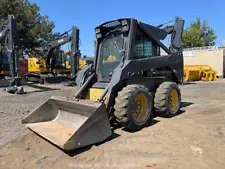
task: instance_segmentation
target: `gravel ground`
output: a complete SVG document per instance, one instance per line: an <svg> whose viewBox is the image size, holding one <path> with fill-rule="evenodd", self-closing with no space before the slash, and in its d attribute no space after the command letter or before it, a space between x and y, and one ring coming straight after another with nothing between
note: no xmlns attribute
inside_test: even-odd
<svg viewBox="0 0 225 169"><path fill-rule="evenodd" d="M21 122L21 121L24 117L30 113L30 111L34 109L40 105L50 97L54 95L59 96L72 96L74 93L76 88L66 87L62 85L30 85L29 87L25 85L24 89L27 94L23 95L12 95L5 92L3 92L3 88L1 88L0 95L0 120L1 118L0 124L1 128L0 137L0 147L9 141L18 137L24 136L28 131Z"/></svg>
<svg viewBox="0 0 225 169"><path fill-rule="evenodd" d="M225 98L225 80L219 80L214 82L198 82L194 84L189 84L181 86L183 101L182 113L178 116L168 119L158 117L154 119L154 124L138 132L132 133L126 132L120 129L116 129L114 134L103 144L95 145L68 153L64 152L43 139L28 131L21 123L21 119L29 113L34 108L53 95L67 95L72 97L75 89L61 86L48 86L52 88L60 88L60 90L55 90L43 92L37 92L38 89L27 88L28 94L23 96L13 96L3 93L0 99L0 116L1 120L0 125L1 129L0 140L1 145L0 154L0 169L14 169L16 165L17 168L30 169L47 169L52 168L56 169L113 168L117 169L119 168L126 169L136 168L177 169L215 169L225 169L225 122L225 106L224 102Z"/></svg>

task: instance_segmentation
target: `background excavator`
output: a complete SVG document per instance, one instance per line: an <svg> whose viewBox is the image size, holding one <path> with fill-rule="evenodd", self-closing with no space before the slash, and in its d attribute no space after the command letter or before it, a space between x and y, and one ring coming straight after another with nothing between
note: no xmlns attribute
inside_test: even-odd
<svg viewBox="0 0 225 169"><path fill-rule="evenodd" d="M155 26L147 24L132 18L124 18L103 23L95 28L96 38L95 64L87 66L78 72L77 78L78 90L73 100L68 100L67 97L52 97L21 121L31 130L63 149L67 151L101 142L107 139L112 133L111 127L115 123L129 131L137 131L150 124L155 113L159 116L166 117L172 117L179 114L181 102L181 93L178 84L183 83L183 50L182 35L184 23L183 19L176 17L173 25L165 26L166 24ZM160 41L165 40L168 35L171 35L171 42L169 48ZM160 50L164 50L167 54L162 56Z"/></svg>
<svg viewBox="0 0 225 169"><path fill-rule="evenodd" d="M86 66L87 65L92 64L94 63L93 59L87 59L87 58L84 54L83 58L80 58L79 61L79 70L80 70ZM67 59L66 58L66 63L65 63L67 71L69 71L71 69L70 56L69 57L70 53L70 50L64 50L63 53Z"/></svg>
<svg viewBox="0 0 225 169"><path fill-rule="evenodd" d="M0 63L0 69L1 75L6 76L9 69L10 78L9 83L9 87L5 90L10 93L15 93L22 94L23 92L23 87L21 84L21 78L19 75L19 59L17 56L17 54L15 48L14 40L16 36L17 27L16 26L16 20L14 16L13 15L9 15L7 20L4 21L0 28L0 37L1 41L3 38L5 41L5 46L4 46L6 50L4 54L2 49L1 48Z"/></svg>
<svg viewBox="0 0 225 169"><path fill-rule="evenodd" d="M72 29L60 35L55 39L52 41L48 43L48 50L46 56L42 57L30 57L28 60L28 74L25 75L28 80L29 81L45 83L46 82L51 82L56 81L54 82L67 81L69 77L69 76L74 77L79 69L79 60L80 56L79 45L79 29L73 25ZM60 48L61 46L66 44L71 42L70 63L71 67L70 68L70 75L67 74L66 65L66 61L64 57L64 53ZM69 31L73 31L72 32L69 36Z"/></svg>

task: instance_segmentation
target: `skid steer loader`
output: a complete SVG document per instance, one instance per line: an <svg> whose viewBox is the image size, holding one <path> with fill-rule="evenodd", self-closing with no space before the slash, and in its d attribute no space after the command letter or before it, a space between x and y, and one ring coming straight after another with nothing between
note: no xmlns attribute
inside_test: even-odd
<svg viewBox="0 0 225 169"><path fill-rule="evenodd" d="M66 151L101 142L107 139L112 133L111 124L115 122L125 129L132 131L137 131L149 124L153 117L153 112L164 117L171 117L177 115L180 109L181 95L178 84L183 82L183 65L182 42L182 35L184 23L183 19L176 17L172 26L159 25L158 27L143 23L133 18L124 18L107 22L95 28L97 43L95 54L95 60L94 64L86 67L79 71L77 78L77 84L79 89L75 95L74 100L70 100L65 97L52 97L35 110L22 121L28 128L53 143L57 146ZM171 35L171 43L168 48L160 41L165 39L167 35ZM164 50L167 54L162 56L160 50Z"/></svg>

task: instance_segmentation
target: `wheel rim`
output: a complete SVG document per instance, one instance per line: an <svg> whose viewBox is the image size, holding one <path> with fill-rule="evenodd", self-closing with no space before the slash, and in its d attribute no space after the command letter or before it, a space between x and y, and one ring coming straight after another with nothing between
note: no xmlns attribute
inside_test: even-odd
<svg viewBox="0 0 225 169"><path fill-rule="evenodd" d="M177 110L179 105L179 98L177 90L173 89L170 91L169 98L169 108L171 112L172 113L176 113Z"/></svg>
<svg viewBox="0 0 225 169"><path fill-rule="evenodd" d="M134 99L135 109L136 110L133 110L132 114L135 120L140 123L144 121L145 121L145 120L148 115L148 110L149 112L148 105L148 100L146 96L142 93L140 93L136 95Z"/></svg>

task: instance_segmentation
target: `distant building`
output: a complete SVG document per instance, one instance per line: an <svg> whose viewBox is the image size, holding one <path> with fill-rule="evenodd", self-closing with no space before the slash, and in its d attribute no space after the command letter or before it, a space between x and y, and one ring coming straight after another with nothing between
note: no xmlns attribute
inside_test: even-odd
<svg viewBox="0 0 225 169"><path fill-rule="evenodd" d="M221 47L210 46L208 47L200 47L184 49L183 53L184 61L184 65L208 65L212 67L212 69L216 71L218 77L225 77L225 48Z"/></svg>
<svg viewBox="0 0 225 169"><path fill-rule="evenodd" d="M209 46L205 47L201 47L187 48L183 50L184 64L185 65L208 65L212 67L212 69L216 71L217 73L217 77L221 77L224 78L225 76L225 45L224 43L224 47ZM161 55L167 55L167 53L163 51L161 51ZM225 41L224 42L225 44Z"/></svg>

